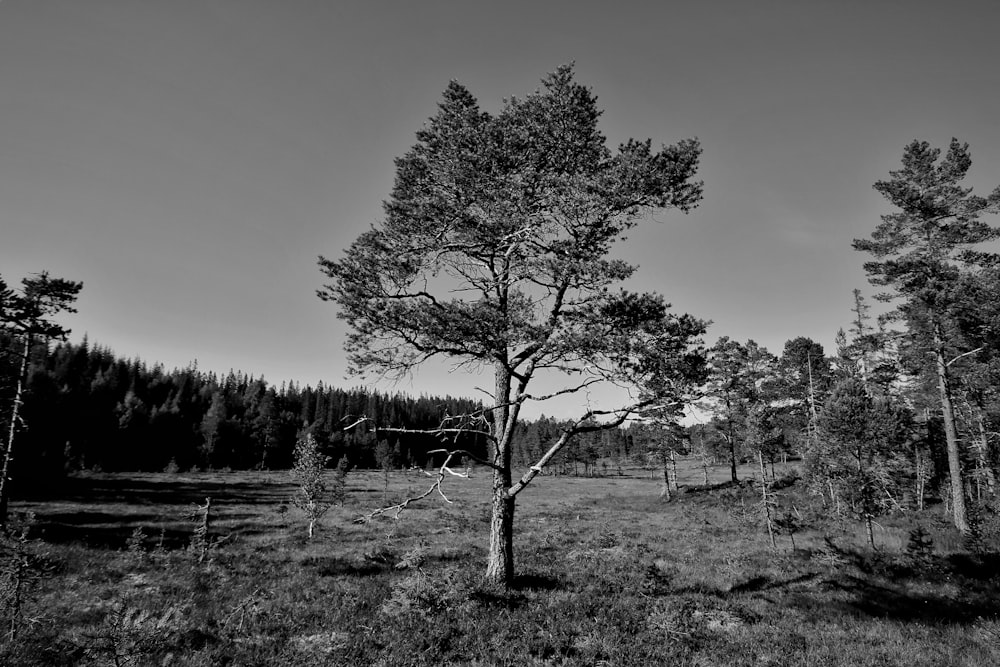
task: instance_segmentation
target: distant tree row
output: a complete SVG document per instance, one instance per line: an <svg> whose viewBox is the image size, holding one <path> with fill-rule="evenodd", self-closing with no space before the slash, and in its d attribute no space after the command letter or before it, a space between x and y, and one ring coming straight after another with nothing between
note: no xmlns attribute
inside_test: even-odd
<svg viewBox="0 0 1000 667"><path fill-rule="evenodd" d="M422 431L438 426L443 414L466 414L481 409L473 400L449 397L392 395L358 388L346 390L320 385L314 387L288 383L277 387L237 371L222 376L193 367L171 370L135 359L127 360L85 340L80 344L62 343L53 346L40 339L31 345L18 432L17 478L44 478L78 470L147 471L201 469L289 469L297 437L308 431L334 463L345 456L352 466L376 466L376 431L365 422L347 431L343 428L362 416L370 417L372 424L389 424ZM423 465L427 450L436 448L437 439L425 433L392 433L393 466ZM15 354L3 358L3 403L8 408L17 374ZM17 341L9 334L0 338L2 349L10 351ZM482 449L481 443L470 442L469 447Z"/></svg>
<svg viewBox="0 0 1000 667"><path fill-rule="evenodd" d="M196 365L172 370L137 359L125 359L85 339L80 343L32 343L26 375L15 479L46 479L77 471L147 471L205 469L290 469L297 438L311 433L333 465L345 457L351 466L369 468L423 466L428 463L427 452L441 447L441 440L432 434L406 431L429 431L440 425L443 415L462 415L482 411L480 403L466 398L395 395L359 388L346 390L320 384L315 387L286 383L276 386L238 371L223 375L200 371ZM630 428L580 435L553 464L553 470L565 474L610 474L609 467L643 455L645 444L634 445ZM515 454L519 461L532 461L557 437L565 423L546 417L522 423ZM3 358L2 402L9 407L17 371L15 354ZM485 444L470 437L467 445L472 453L485 453ZM0 337L3 350L12 350L17 342L10 334ZM375 426L391 425L394 430L376 433ZM362 416L370 420L346 429Z"/></svg>

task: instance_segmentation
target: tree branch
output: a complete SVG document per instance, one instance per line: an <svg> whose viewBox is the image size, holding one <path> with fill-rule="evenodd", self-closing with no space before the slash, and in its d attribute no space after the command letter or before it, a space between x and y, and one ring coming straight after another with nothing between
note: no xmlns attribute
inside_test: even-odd
<svg viewBox="0 0 1000 667"><path fill-rule="evenodd" d="M377 509L355 521L355 523L366 523L379 516L394 513L392 519L398 519L402 512L412 503L422 500L436 491L449 504L453 503L444 493L441 487L442 483L447 475L465 478L471 477L469 472L463 473L456 472L449 467L452 458L458 454L468 454L463 450L450 451L442 449L429 451L428 454L441 453L447 453L447 457L434 475L423 470L426 475L436 478L429 488L422 493L409 497L398 503L390 506Z"/></svg>
<svg viewBox="0 0 1000 667"><path fill-rule="evenodd" d="M963 357L975 354L984 349L982 345L981 347L975 349L964 353L957 356L945 364L946 367L950 367L954 363Z"/></svg>
<svg viewBox="0 0 1000 667"><path fill-rule="evenodd" d="M630 416L652 405L653 401L645 401L617 410L589 410L571 426L564 428L561 436L525 474L519 480L507 490L507 498L513 498L526 488L545 466L571 439L575 434L616 428L626 421ZM596 424L589 424L594 417L615 414L615 418L608 422Z"/></svg>

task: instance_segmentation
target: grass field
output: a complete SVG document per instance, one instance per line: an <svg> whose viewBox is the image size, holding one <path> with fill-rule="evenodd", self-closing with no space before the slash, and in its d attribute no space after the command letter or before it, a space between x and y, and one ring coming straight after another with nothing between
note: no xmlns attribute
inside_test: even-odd
<svg viewBox="0 0 1000 667"><path fill-rule="evenodd" d="M450 505L436 494L394 519L353 522L364 512L428 486L420 472L393 472L387 493L381 472L350 472L345 503L330 510L309 542L302 515L287 503L295 488L288 473L214 473L80 476L12 504L15 515L33 514L27 541L8 540L2 557L4 622L0 665L42 665L995 665L1000 664L1000 550L988 533L975 550L967 550L937 509L886 517L876 531L879 552L869 550L860 524L833 517L794 484L781 490L780 504L798 523L794 551L786 534L773 550L759 520L753 488L721 484L703 488L700 468L681 462L682 493L668 504L659 499L660 482L643 470L606 478L542 477L520 497L515 521L518 580L514 590L499 593L478 583L485 559L489 479L485 473L446 482ZM196 523L189 513L211 496L210 550L202 563L190 547ZM933 541L933 547L907 550L910 533L919 524ZM723 482L729 470L713 470L713 482Z"/></svg>

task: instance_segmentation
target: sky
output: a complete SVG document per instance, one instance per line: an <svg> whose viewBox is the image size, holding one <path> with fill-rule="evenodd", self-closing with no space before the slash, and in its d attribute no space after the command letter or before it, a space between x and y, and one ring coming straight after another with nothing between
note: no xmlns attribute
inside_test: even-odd
<svg viewBox="0 0 1000 667"><path fill-rule="evenodd" d="M753 339L778 355L791 337L810 336L831 352L836 331L849 325L854 287L872 295L852 239L868 236L889 207L871 185L898 167L904 145L917 138L945 148L953 136L971 144L973 164L969 181L983 195L1000 183L1000 4L987 1L798 0L633 2L550 1L540 2L257 0L0 0L0 273L10 284L39 271L84 282L77 313L64 319L76 342L82 338L151 363L225 373L232 369L279 383L361 385L346 375L343 322L314 294L323 283L316 256L338 257L356 237L378 222L393 179L393 158L405 153L453 78L467 86L487 111L498 111L504 98L533 92L546 72L575 61L577 79L592 88L604 113L600 126L613 146L632 136L662 145L697 136L703 145L704 202L690 215L664 211L629 235L618 254L641 267L629 288L662 292L678 311L714 321L706 338ZM491 381L434 364L406 382L371 385L383 390L473 396ZM533 406L527 414L572 412L576 405Z"/></svg>

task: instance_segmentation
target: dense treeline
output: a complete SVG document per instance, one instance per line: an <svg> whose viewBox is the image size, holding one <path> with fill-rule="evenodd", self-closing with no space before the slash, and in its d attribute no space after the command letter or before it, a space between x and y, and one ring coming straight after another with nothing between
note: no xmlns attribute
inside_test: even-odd
<svg viewBox="0 0 1000 667"><path fill-rule="evenodd" d="M167 469L277 469L290 467L296 439L307 431L315 436L333 464L345 456L352 466L375 467L377 443L373 423L418 430L438 427L443 415L469 413L481 408L478 403L462 398L392 395L358 388L346 390L322 385L301 387L294 382L277 386L237 371L221 376L192 367L170 370L135 359L127 360L85 340L81 343L39 344L32 351L24 400L18 477L39 477L81 470L128 471L155 471ZM392 433L393 465L424 465L427 451L438 445L434 436L417 433ZM372 420L344 430L361 415ZM483 444L470 439L467 447L482 450ZM4 349L10 348L11 339L3 340ZM8 367L3 377L12 377Z"/></svg>
<svg viewBox="0 0 1000 667"><path fill-rule="evenodd" d="M316 387L287 383L277 386L237 371L221 376L192 367L171 370L136 359L125 359L84 339L82 343L38 344L32 351L22 413L23 422L16 477L40 479L82 470L147 471L202 469L289 469L296 440L308 431L320 442L332 466L345 456L351 467L402 467L427 465L427 452L442 446L435 434L376 430L374 425L417 431L438 428L444 416L481 412L481 404L466 398L395 395L359 388L345 390L320 384ZM554 461L553 470L565 474L609 473L609 465L645 454L643 447L634 444L633 430L618 429L579 437ZM523 466L531 465L557 437L564 423L544 417L521 424L515 460ZM12 356L5 357L3 401L9 403ZM470 437L464 445L480 456L486 454L483 440ZM363 415L371 420L346 429ZM8 350L13 342L9 337L1 341Z"/></svg>

